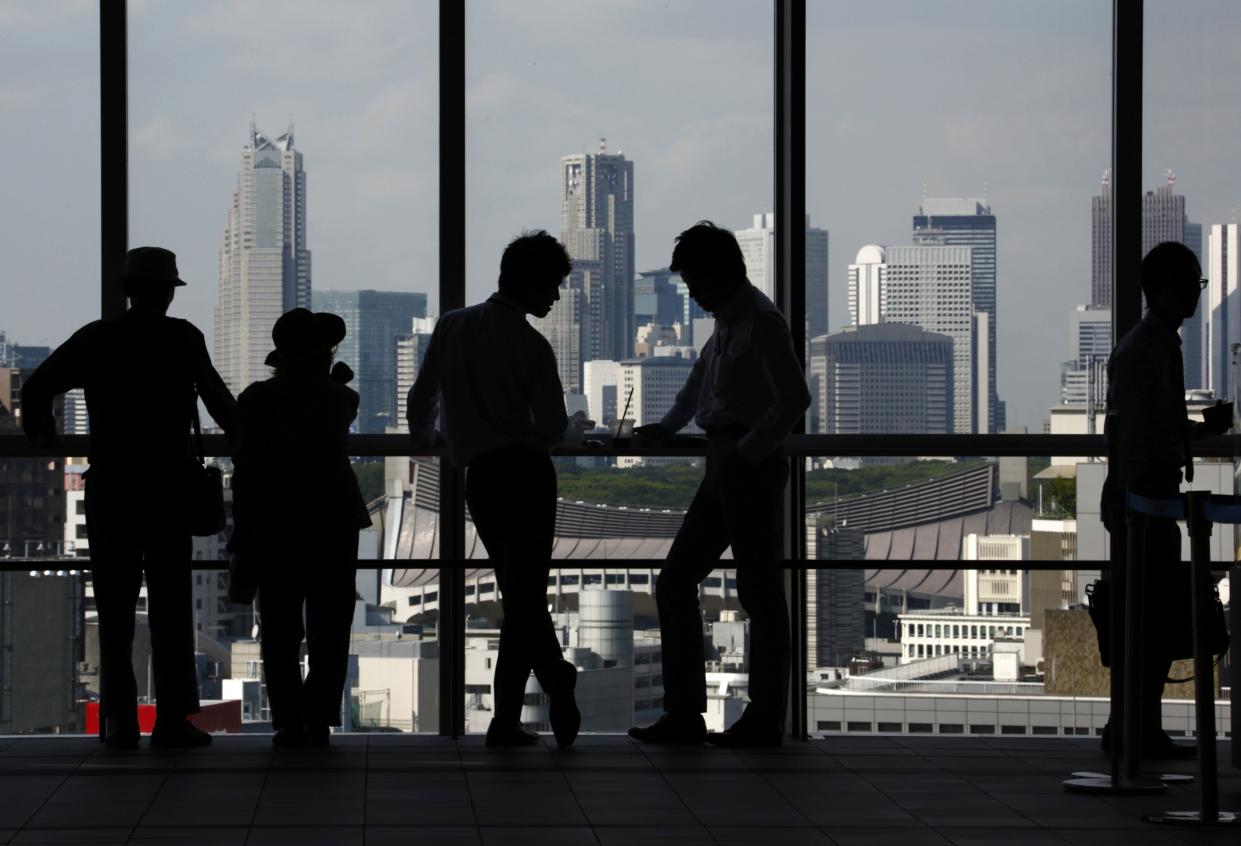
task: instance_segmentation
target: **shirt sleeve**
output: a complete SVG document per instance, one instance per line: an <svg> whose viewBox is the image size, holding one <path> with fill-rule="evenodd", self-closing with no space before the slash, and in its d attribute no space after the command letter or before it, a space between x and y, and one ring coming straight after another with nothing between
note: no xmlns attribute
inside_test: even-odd
<svg viewBox="0 0 1241 846"><path fill-rule="evenodd" d="M21 394L23 431L32 439L51 437L56 433L53 405L54 397L73 389L85 387L95 357L92 340L95 324L90 324L76 332L47 358L24 383Z"/></svg>
<svg viewBox="0 0 1241 846"><path fill-rule="evenodd" d="M530 408L532 420L536 432L544 443L553 446L563 442L568 423L563 388L559 377L556 359L549 343L531 328L533 365L530 369Z"/></svg>
<svg viewBox="0 0 1241 846"><path fill-rule="evenodd" d="M757 464L779 446L811 403L811 396L807 387L801 364L794 349L790 333L782 318L774 316L762 316L755 320L754 328L761 353L763 371L771 386L775 401L756 422L751 431L738 441L737 447L743 458L751 464Z"/></svg>
<svg viewBox="0 0 1241 846"><path fill-rule="evenodd" d="M422 360L418 375L407 397L407 424L415 447L433 447L436 441L436 432L435 427L439 413L440 397L440 390L437 360L441 324L437 324Z"/></svg>
<svg viewBox="0 0 1241 846"><path fill-rule="evenodd" d="M697 359L685 384L678 393L672 407L661 420L660 425L670 433L676 433L686 426L693 418L696 413L705 375L706 357L713 354L714 345L713 336L703 348L703 353Z"/></svg>

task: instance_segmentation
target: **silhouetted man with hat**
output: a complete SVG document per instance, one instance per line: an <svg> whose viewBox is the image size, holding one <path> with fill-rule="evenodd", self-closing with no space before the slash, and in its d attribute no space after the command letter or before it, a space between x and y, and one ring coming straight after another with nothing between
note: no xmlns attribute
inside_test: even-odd
<svg viewBox="0 0 1241 846"><path fill-rule="evenodd" d="M780 507L789 466L781 444L810 403L810 396L786 320L772 302L748 280L743 256L733 234L705 220L678 235L669 268L680 273L693 299L715 317L715 327L671 409L660 423L635 429L637 445L659 444L694 419L709 437L704 476L668 554L656 585L663 661L664 715L651 726L631 728L629 734L642 742L672 744L712 743L727 746L775 746L781 744L789 681L789 624L781 565ZM699 601L700 584L730 546L735 560L738 598L750 621L749 702L740 719L725 731L707 735L702 714L706 709L703 624Z"/></svg>
<svg viewBox="0 0 1241 846"><path fill-rule="evenodd" d="M131 307L120 317L88 323L57 348L26 382L23 390L24 428L30 440L44 447L58 442L51 406L54 396L76 388L84 388L91 433L85 500L100 648L101 719L106 721L106 744L129 749L138 745L137 696L132 662L135 610L145 576L157 718L150 742L156 747L204 746L211 739L187 720L199 710L192 611L191 534L182 496L192 467L189 435L199 396L216 422L231 432L236 403L211 363L202 333L188 321L166 316L176 288L182 286L173 252L154 246L129 250L120 279Z"/></svg>
<svg viewBox="0 0 1241 846"><path fill-rule="evenodd" d="M526 321L527 314L545 317L559 297L559 287L572 268L565 248L545 231L524 234L507 245L501 260L499 290L483 303L444 314L437 323L408 402L408 422L415 446L436 445L438 417L455 466L466 468L465 495L475 527L495 570L502 596L503 620L493 686L493 717L485 739L489 746L520 746L537 742L538 736L523 729L520 717L531 669L550 698L549 721L559 746L569 746L578 734L581 717L575 701L576 668L564 659L546 602L554 533L558 481L548 448L563 441L569 424L554 354L547 340Z"/></svg>
<svg viewBox="0 0 1241 846"><path fill-rule="evenodd" d="M1127 541L1126 492L1162 499L1178 497L1185 467L1189 470L1189 444L1194 439L1223 433L1232 426L1232 404L1207 409L1204 423L1188 419L1179 329L1184 320L1194 316L1204 284L1198 259L1188 247L1176 242L1163 242L1152 249L1142 261L1140 282L1147 305L1145 316L1116 345L1108 361L1107 415L1105 426L1109 465L1101 502L1101 515L1117 554L1113 559L1124 561ZM1146 580L1144 616L1147 624L1142 657L1141 712L1142 757L1151 758L1180 758L1195 755L1194 748L1175 745L1161 726L1161 699L1172 660L1160 630L1170 624L1190 625L1187 609L1169 609L1166 602L1168 579L1189 577L1173 568L1181 561L1181 534L1176 521L1129 512L1127 519L1135 524L1135 536L1143 540L1142 554ZM1112 668L1120 666L1123 644L1112 647ZM1109 724L1103 736L1103 748L1109 751L1114 727Z"/></svg>

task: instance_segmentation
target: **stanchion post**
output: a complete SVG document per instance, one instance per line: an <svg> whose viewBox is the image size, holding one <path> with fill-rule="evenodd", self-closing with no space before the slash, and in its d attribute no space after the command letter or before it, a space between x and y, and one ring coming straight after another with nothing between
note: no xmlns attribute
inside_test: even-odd
<svg viewBox="0 0 1241 846"><path fill-rule="evenodd" d="M1203 504L1210 493L1190 490L1187 494L1187 522L1191 545L1191 591L1195 680L1195 721L1198 746L1200 804L1201 819L1207 824L1214 824L1219 815L1215 719L1214 708L1214 667L1208 639L1209 615L1212 611L1210 568L1210 541L1212 525L1203 512Z"/></svg>
<svg viewBox="0 0 1241 846"><path fill-rule="evenodd" d="M1241 743L1237 743L1237 733L1241 725L1241 699L1238 695L1238 651L1235 646L1237 638L1241 637L1241 597L1237 592L1241 584L1241 565L1234 565L1230 570L1230 630L1232 634L1232 643L1230 647L1229 662L1232 693L1231 698L1231 721L1233 738L1232 749L1232 763L1235 768L1241 769Z"/></svg>

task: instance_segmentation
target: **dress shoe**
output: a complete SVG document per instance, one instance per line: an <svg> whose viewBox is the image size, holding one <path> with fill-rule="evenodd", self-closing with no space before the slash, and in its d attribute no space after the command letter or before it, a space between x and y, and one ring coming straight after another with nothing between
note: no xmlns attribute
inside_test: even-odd
<svg viewBox="0 0 1241 846"><path fill-rule="evenodd" d="M321 748L330 746L331 728L325 724L314 724L312 723L306 731L307 745L314 747Z"/></svg>
<svg viewBox="0 0 1241 846"><path fill-rule="evenodd" d="M194 748L206 746L212 744L212 736L196 727L187 719L170 725L165 722L161 722L158 717L150 738L150 747L167 749L174 748Z"/></svg>
<svg viewBox="0 0 1241 846"><path fill-rule="evenodd" d="M577 668L569 662L563 662L557 674L561 676L554 690L550 692L549 720L557 743L560 748L566 748L572 745L580 729L581 721L581 714L575 699L575 689L577 677Z"/></svg>
<svg viewBox="0 0 1241 846"><path fill-rule="evenodd" d="M121 750L131 750L139 748L139 739L140 735L139 728L136 722L122 721L107 719L107 730L103 742L108 749Z"/></svg>
<svg viewBox="0 0 1241 846"><path fill-rule="evenodd" d="M519 723L501 722L493 719L486 734L485 745L489 747L517 747L534 745L540 741L539 734L525 730Z"/></svg>
<svg viewBox="0 0 1241 846"><path fill-rule="evenodd" d="M705 721L700 713L681 713L665 712L654 724L644 727L631 727L628 732L629 736L644 743L667 745L700 745L706 737Z"/></svg>
<svg viewBox="0 0 1241 846"><path fill-rule="evenodd" d="M1160 731L1156 734L1142 740L1142 759L1149 760L1161 760L1190 759L1197 755L1196 746L1176 744L1164 731ZM1111 752L1111 727L1109 723L1105 727L1101 737L1101 748L1103 752Z"/></svg>
<svg viewBox="0 0 1241 846"><path fill-rule="evenodd" d="M783 739L782 733L778 725L761 725L753 721L748 723L740 720L725 732L708 732L705 739L707 743L716 746L730 748L769 748L781 746Z"/></svg>

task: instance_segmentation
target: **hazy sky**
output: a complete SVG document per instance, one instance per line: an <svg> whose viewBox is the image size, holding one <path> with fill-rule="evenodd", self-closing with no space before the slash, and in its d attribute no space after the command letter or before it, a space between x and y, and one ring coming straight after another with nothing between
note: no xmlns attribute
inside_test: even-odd
<svg viewBox="0 0 1241 846"><path fill-rule="evenodd" d="M844 322L846 269L861 245L906 243L924 182L929 196L988 196L998 220L999 384L1012 423L1037 430L1058 393L1058 362L1067 356L1068 311L1089 296L1089 203L1109 158L1111 3L1106 0L890 0L809 0L807 203L814 224L830 230L830 310L833 329ZM314 287L429 291L434 305L437 277L437 4L431 0L332 3L309 0L130 0L131 244L160 243L177 251L187 287L173 309L211 333L219 245L251 115L271 135L293 122L307 172ZM562 154L595 149L601 135L635 162L638 268L666 265L674 234L701 217L738 229L771 206L772 50L770 3L747 0L471 0L468 12L468 298L474 302L493 287L500 249L521 228L559 228L558 161ZM0 0L0 242L6 260L0 278L0 328L22 343L55 343L98 312L98 101L97 4L91 0ZM1241 196L1236 139L1241 138L1241 3L1224 0L1147 0L1146 188L1172 167L1192 221L1227 222Z"/></svg>

